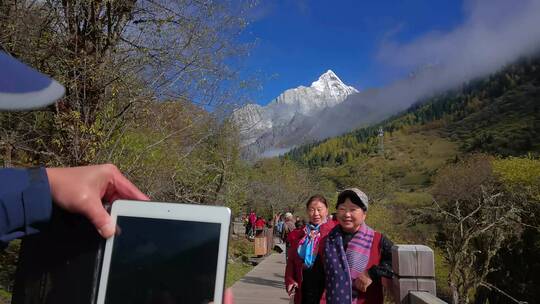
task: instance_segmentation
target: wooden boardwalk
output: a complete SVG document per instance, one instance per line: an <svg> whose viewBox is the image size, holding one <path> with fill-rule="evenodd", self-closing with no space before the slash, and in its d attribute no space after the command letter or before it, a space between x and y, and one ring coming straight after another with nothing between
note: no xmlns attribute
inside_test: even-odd
<svg viewBox="0 0 540 304"><path fill-rule="evenodd" d="M235 304L289 304L289 298L285 291L284 284L285 258L285 254L274 253L269 256L242 278L232 286L235 302Z"/></svg>

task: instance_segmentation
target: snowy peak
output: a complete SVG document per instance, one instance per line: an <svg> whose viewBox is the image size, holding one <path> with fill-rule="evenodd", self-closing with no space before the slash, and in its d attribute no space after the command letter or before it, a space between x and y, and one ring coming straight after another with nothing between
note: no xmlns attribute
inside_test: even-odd
<svg viewBox="0 0 540 304"><path fill-rule="evenodd" d="M277 104L293 106L295 111L302 113L300 114L310 115L327 107L332 107L346 99L349 95L359 92L355 88L344 84L341 80L332 70L328 70L318 78L318 80L313 82L310 87L302 86L287 90L281 94L268 105L272 106Z"/></svg>
<svg viewBox="0 0 540 304"><path fill-rule="evenodd" d="M341 80L332 70L328 70L328 71L321 75L318 80L311 84L311 88L312 88L322 93L326 93L326 94L336 98L349 95L353 93L358 93L358 91L353 87L345 85Z"/></svg>
<svg viewBox="0 0 540 304"><path fill-rule="evenodd" d="M345 86L341 80L332 70L328 70L328 71L321 75L318 80L314 82L311 84L311 88L313 88L320 91L327 91L330 84L331 85Z"/></svg>
<svg viewBox="0 0 540 304"><path fill-rule="evenodd" d="M263 152L268 149L279 148L283 145L291 143L291 136L296 138L294 134L304 134L313 124L314 118L326 109L331 108L341 103L350 95L359 92L355 88L344 84L341 80L332 70L328 70L312 83L310 87L302 86L286 90L266 106L251 104L244 106L233 113L232 119L240 128L241 146L256 151Z"/></svg>

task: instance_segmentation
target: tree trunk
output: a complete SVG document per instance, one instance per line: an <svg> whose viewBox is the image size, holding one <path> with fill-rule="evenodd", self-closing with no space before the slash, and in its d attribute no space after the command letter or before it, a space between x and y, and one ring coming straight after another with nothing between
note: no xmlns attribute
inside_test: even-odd
<svg viewBox="0 0 540 304"><path fill-rule="evenodd" d="M452 304L459 304L459 295L457 285L456 287L455 283L450 283L450 287L452 292Z"/></svg>

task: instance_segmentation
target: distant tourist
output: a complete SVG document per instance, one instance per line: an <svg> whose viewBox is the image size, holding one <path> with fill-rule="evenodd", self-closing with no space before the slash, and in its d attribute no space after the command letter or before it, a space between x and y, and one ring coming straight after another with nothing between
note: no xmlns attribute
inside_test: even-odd
<svg viewBox="0 0 540 304"><path fill-rule="evenodd" d="M254 211L252 210L248 216L249 228L248 236L250 236L250 237L254 235L255 227L255 223L257 219L257 217Z"/></svg>
<svg viewBox="0 0 540 304"><path fill-rule="evenodd" d="M287 241L288 237L289 234L296 229L293 214L289 212L288 211L285 215L284 227L282 236L282 240L286 243L286 249L285 254L286 252L286 258L288 254L288 248L290 247L290 243Z"/></svg>
<svg viewBox="0 0 540 304"><path fill-rule="evenodd" d="M292 213L288 212L285 214L284 225L284 226L282 238L285 242L287 239L288 234L294 230L296 228L295 225L294 217L293 217Z"/></svg>
<svg viewBox="0 0 540 304"><path fill-rule="evenodd" d="M251 229L251 226L249 220L249 216L247 215L245 216L243 216L243 222L245 226L245 235L248 236Z"/></svg>
<svg viewBox="0 0 540 304"><path fill-rule="evenodd" d="M279 238L281 241L282 232L283 234L284 224L284 217L282 214L278 214L278 218L275 227L275 235L280 237Z"/></svg>
<svg viewBox="0 0 540 304"><path fill-rule="evenodd" d="M368 196L357 188L343 190L339 195L336 206L337 212L338 225L328 234L323 243L324 266L326 291L326 301L330 304L359 304L363 303L376 304L382 304L384 299L383 294L382 278L393 278L391 255L392 242L383 235L366 225L365 221L368 208ZM348 263L341 263L344 259Z"/></svg>
<svg viewBox="0 0 540 304"><path fill-rule="evenodd" d="M259 216L255 222L255 235L257 236L261 235L264 230L266 223L266 222L263 217Z"/></svg>
<svg viewBox="0 0 540 304"><path fill-rule="evenodd" d="M295 223L295 229L303 229L304 225L305 227L305 222L304 220L300 218L301 219L298 219Z"/></svg>
<svg viewBox="0 0 540 304"><path fill-rule="evenodd" d="M320 242L331 230L337 224L334 222L327 222L328 210L327 200L324 196L318 195L314 195L306 202L306 210L309 221L305 226L300 219L296 224L301 226L289 234L290 247L288 251L285 278L285 286L290 297L294 294L294 304L307 303L318 304L321 300L324 289L324 275L322 259L320 249Z"/></svg>

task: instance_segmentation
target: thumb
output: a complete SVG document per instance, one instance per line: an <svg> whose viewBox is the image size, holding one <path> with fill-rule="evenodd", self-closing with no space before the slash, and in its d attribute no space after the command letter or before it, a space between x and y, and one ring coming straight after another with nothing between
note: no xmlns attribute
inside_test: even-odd
<svg viewBox="0 0 540 304"><path fill-rule="evenodd" d="M85 214L89 220L93 223L99 234L104 238L109 238L113 236L115 232L115 226L112 221L112 219L103 206L100 200L97 200L88 205L88 209L86 210Z"/></svg>

